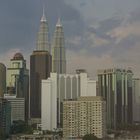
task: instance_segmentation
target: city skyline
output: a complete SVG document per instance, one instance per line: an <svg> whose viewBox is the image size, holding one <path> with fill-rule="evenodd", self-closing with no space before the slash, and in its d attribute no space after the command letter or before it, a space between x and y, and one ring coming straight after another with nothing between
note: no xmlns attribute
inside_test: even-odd
<svg viewBox="0 0 140 140"><path fill-rule="evenodd" d="M139 13L140 2L136 1L127 0L121 1L110 0L106 0L106 2L101 2L97 0L77 1L60 0L59 2L56 0L49 1L49 0L44 1L45 8L45 12L48 20L48 24L50 31L50 35L51 41L55 24L59 16L61 17L64 26L64 30L66 41L65 45L67 57L68 73L73 72L77 68L87 68L88 73L96 75L96 70L106 67L132 67L132 69L136 75L140 76L139 71L140 68L139 63L139 56L140 58L139 49L140 49L139 44L140 32L139 28L140 24ZM40 18L42 14L42 2L36 0L32 1L17 1L15 0L11 2L7 1L0 2L0 19L1 17L0 27L1 31L0 36L0 41L1 51L0 56L1 62L3 62L7 65L9 60L14 53L20 51L25 57L29 64L29 55L34 48L35 44L36 33L38 29L39 23ZM93 66L89 64L92 62Z"/></svg>

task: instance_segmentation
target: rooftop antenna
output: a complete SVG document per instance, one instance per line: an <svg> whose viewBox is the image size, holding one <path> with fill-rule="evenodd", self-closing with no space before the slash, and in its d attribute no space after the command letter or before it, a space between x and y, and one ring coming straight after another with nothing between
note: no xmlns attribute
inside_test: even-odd
<svg viewBox="0 0 140 140"><path fill-rule="evenodd" d="M45 16L45 7L44 0L43 1L43 16Z"/></svg>
<svg viewBox="0 0 140 140"><path fill-rule="evenodd" d="M62 26L61 21L61 17L60 14L61 16L60 11L58 8L58 15L57 26Z"/></svg>
<svg viewBox="0 0 140 140"><path fill-rule="evenodd" d="M43 1L43 14L41 20L41 21L45 21L46 23L45 11L45 7L44 0Z"/></svg>

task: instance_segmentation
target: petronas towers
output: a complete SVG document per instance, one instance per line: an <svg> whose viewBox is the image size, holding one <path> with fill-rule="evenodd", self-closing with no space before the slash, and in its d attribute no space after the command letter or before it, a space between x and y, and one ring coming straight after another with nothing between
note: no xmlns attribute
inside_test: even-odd
<svg viewBox="0 0 140 140"><path fill-rule="evenodd" d="M57 24L56 25L56 26L53 39L52 46L52 71L55 72L62 74L62 73L66 73L66 61L65 52L64 41L64 37L63 28L59 17Z"/></svg>
<svg viewBox="0 0 140 140"><path fill-rule="evenodd" d="M42 79L46 79L50 76L50 72L54 72L60 74L66 73L66 59L65 55L64 38L63 28L61 23L60 18L59 18L55 28L54 35L52 40L52 44L50 45L49 41L48 24L47 20L45 16L44 9L43 12L43 16L41 17L39 30L37 34L36 44L36 48L33 52L30 57L30 114L31 122L36 122L40 123L41 113L41 83ZM52 49L52 53L51 55L51 51Z"/></svg>
<svg viewBox="0 0 140 140"><path fill-rule="evenodd" d="M41 22L37 38L36 45L36 49L39 50L45 50L49 52L50 52L52 48L52 72L55 72L59 74L66 73L66 62L65 49L64 44L65 46L64 40L64 36L63 27L60 19L59 17L55 28L55 29L52 41L51 48L50 50L50 46L48 34L48 24L43 10L43 15L41 19Z"/></svg>

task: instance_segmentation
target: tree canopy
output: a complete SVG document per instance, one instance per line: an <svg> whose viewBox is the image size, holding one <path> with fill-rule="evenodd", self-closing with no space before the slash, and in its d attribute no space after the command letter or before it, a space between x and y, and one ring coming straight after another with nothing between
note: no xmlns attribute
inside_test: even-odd
<svg viewBox="0 0 140 140"><path fill-rule="evenodd" d="M32 133L32 128L29 126L28 125L26 122L19 120L17 121L13 121L13 123L11 127L11 132L12 134L25 133Z"/></svg>
<svg viewBox="0 0 140 140"><path fill-rule="evenodd" d="M86 134L83 138L83 140L100 140L102 139L98 138L93 134Z"/></svg>

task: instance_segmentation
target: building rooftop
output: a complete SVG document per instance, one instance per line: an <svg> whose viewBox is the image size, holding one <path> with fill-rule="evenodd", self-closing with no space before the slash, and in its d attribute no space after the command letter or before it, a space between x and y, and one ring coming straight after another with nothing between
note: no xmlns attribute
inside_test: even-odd
<svg viewBox="0 0 140 140"><path fill-rule="evenodd" d="M24 58L22 54L18 52L18 53L15 54L13 58L13 60L24 60Z"/></svg>

